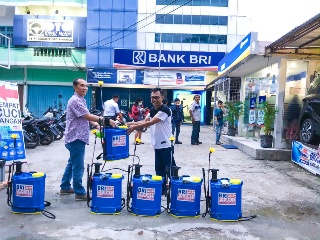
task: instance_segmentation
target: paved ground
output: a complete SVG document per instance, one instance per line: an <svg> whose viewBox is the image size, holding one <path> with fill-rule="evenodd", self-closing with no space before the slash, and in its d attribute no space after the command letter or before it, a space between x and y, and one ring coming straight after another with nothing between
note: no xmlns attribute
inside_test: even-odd
<svg viewBox="0 0 320 240"><path fill-rule="evenodd" d="M1 205L0 212L0 239L120 239L233 239L257 240L262 239L284 239L288 240L301 239L320 239L320 178L307 172L291 162L280 161L262 161L254 160L238 150L228 150L218 146L214 146L214 133L211 127L201 127L200 139L204 143L199 146L190 146L190 140L191 126L183 126L181 137L183 144L175 147L175 156L177 163L181 168L180 175L184 174L202 176L202 167L208 168L208 155L210 146L216 147L216 152L212 155L211 167L220 168L219 177L239 178L244 180L242 202L243 215L248 216L256 214L257 218L250 221L236 222L222 222L212 221L208 216L204 218L190 218L178 219L164 213L157 218L152 218L132 216L124 209L120 215L115 216L95 215L91 214L85 202L74 202L74 196L58 196L60 180L67 160L68 151L64 148L63 140L57 141L49 146L41 146L32 150L28 150L28 165L23 166L24 171L41 171L47 173L46 188L46 199L53 204L46 209L55 214L57 218L53 220L47 218L42 215L22 215L12 214L10 209L6 204L6 190L0 190ZM153 150L149 146L149 131L141 137L146 144L138 146L137 153L140 157L143 167L140 172L154 174L154 163ZM107 163L107 168L118 167L125 168L132 163L132 159ZM93 144L87 146L86 163L90 163L92 158ZM101 147L97 145L96 153L101 153ZM133 145L130 145L130 153L133 153ZM204 212L204 201L201 206ZM131 143L134 136L130 136ZM123 185L127 184L125 179ZM164 198L162 204L165 205Z"/></svg>

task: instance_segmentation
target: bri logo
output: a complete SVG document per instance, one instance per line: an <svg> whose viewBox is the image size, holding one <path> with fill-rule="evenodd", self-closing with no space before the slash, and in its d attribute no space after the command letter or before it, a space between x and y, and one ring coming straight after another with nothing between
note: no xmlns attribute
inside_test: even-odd
<svg viewBox="0 0 320 240"><path fill-rule="evenodd" d="M133 51L133 64L142 64L140 65L146 64L146 51Z"/></svg>

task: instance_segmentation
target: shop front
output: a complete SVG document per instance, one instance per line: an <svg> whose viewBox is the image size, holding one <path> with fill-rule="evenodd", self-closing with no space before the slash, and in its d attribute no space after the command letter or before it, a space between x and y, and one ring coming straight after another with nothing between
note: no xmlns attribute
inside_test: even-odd
<svg viewBox="0 0 320 240"><path fill-rule="evenodd" d="M164 90L164 94L171 104L175 98L179 98L184 106L185 118L187 123L189 120L189 108L193 100L193 96L198 93L201 97L202 116L201 121L203 124L208 114L207 106L210 110L210 101L207 103L206 91L204 91L204 86L216 76L211 73L217 71L218 67L218 63L223 57L225 53L215 52L202 52L154 50L114 49L114 55L113 68L88 68L87 73L87 81L95 87L93 90L96 94L97 103L97 107L101 106L100 88L96 86L99 80L105 82L102 88L103 96L103 101L111 98L114 93L120 94L119 107L126 110L132 106L138 97L142 97L146 106L151 107L149 98L151 89L159 86Z"/></svg>
<svg viewBox="0 0 320 240"><path fill-rule="evenodd" d="M300 111L305 97L312 82L318 74L320 70L320 44L319 40L320 26L319 22L320 14L308 21L273 43L262 42L254 41L258 38L254 34L250 34L240 42L238 46L219 63L219 77L207 86L207 88L218 89L224 79L241 78L240 100L242 101L244 109L243 114L239 119L238 130L238 136L247 138L259 141L264 129L264 125L263 118L264 114L259 108L259 104L266 102L278 110L272 127L273 143L273 148L291 148L292 140L296 140L300 139L300 130L302 123L300 116ZM244 53L239 50L248 40L250 46L248 51ZM312 44L319 47L311 47Z"/></svg>

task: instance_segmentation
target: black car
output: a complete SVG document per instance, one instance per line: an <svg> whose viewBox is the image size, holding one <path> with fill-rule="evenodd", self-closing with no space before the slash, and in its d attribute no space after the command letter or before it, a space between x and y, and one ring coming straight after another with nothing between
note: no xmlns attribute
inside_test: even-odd
<svg viewBox="0 0 320 240"><path fill-rule="evenodd" d="M317 139L319 142L320 130L320 76L318 76L312 83L309 90L307 96L303 100L302 108L300 114L300 140L305 143L314 143Z"/></svg>

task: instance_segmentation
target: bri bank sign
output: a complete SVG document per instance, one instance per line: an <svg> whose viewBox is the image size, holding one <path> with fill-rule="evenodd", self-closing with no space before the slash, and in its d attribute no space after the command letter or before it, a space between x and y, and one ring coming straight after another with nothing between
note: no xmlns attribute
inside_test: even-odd
<svg viewBox="0 0 320 240"><path fill-rule="evenodd" d="M224 52L200 52L188 51L148 50L114 49L114 68L141 68L158 69L159 67L162 69L172 69L195 70L203 70L218 71L218 64L223 58L225 54Z"/></svg>

